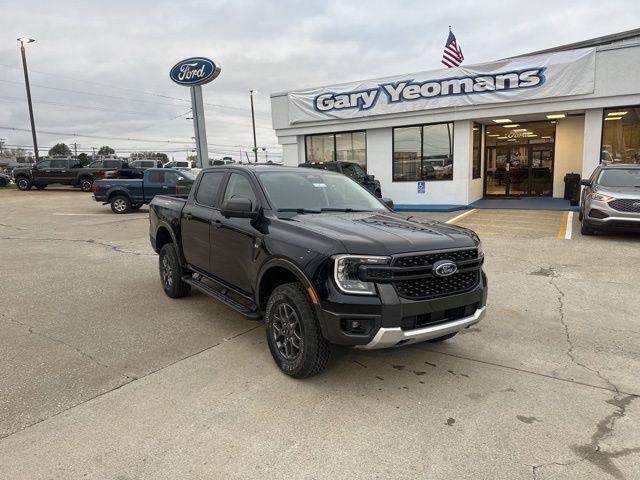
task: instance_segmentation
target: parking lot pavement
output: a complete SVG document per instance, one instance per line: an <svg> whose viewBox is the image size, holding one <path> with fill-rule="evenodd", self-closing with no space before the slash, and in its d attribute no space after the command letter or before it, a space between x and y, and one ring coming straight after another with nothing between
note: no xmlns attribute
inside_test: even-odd
<svg viewBox="0 0 640 480"><path fill-rule="evenodd" d="M481 323L446 343L370 352L352 350L339 354L325 373L302 382L279 374L268 353L263 328L198 293L177 301L164 297L157 276L157 259L149 247L147 213L117 216L79 191L0 192L0 250L2 257L0 328L0 477L5 478L378 478L478 478L539 479L640 478L640 324L637 285L640 280L640 238L631 236L580 237L575 217L571 241L560 241L556 235L482 234L490 290L487 316ZM457 214L415 214L447 220Z"/></svg>

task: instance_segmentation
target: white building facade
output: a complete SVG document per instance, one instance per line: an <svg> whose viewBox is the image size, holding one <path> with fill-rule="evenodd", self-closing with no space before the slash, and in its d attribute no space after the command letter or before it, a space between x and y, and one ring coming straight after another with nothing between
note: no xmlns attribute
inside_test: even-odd
<svg viewBox="0 0 640 480"><path fill-rule="evenodd" d="M577 173L586 178L600 162L640 163L640 33L640 29L535 53L488 63L271 94L273 123L287 166L308 162L349 161L358 163L381 183L383 196L391 198L400 210L443 210L463 208L482 198L563 197L565 173Z"/></svg>

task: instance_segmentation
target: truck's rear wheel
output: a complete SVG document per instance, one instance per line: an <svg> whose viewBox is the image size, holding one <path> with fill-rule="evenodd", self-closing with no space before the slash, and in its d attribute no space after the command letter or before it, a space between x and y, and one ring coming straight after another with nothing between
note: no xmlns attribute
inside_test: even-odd
<svg viewBox="0 0 640 480"><path fill-rule="evenodd" d="M80 187L83 192L91 192L93 183L93 181L89 179L85 178L80 181Z"/></svg>
<svg viewBox="0 0 640 480"><path fill-rule="evenodd" d="M113 197L110 201L111 208L114 213L119 214L123 214L128 213L131 209L131 203L128 197L120 195L117 196Z"/></svg>
<svg viewBox="0 0 640 480"><path fill-rule="evenodd" d="M310 299L300 283L289 283L278 286L271 295L268 302L265 315L267 340L272 356L279 367L283 372L295 378L305 378L318 374L326 368L330 355L330 350L328 342L322 335L313 309L310 304Z"/></svg>
<svg viewBox="0 0 640 480"><path fill-rule="evenodd" d="M31 181L28 178L24 177L19 177L16 182L18 189L22 191L26 191L31 189L32 185Z"/></svg>
<svg viewBox="0 0 640 480"><path fill-rule="evenodd" d="M190 291L191 286L182 280L183 271L180 265L174 245L171 243L166 243L161 249L159 255L159 266L160 276L163 288L166 295L172 298L180 298L186 296Z"/></svg>

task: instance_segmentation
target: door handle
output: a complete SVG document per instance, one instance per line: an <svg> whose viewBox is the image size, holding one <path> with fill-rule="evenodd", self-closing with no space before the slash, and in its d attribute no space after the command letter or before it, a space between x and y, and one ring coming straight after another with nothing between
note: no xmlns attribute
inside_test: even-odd
<svg viewBox="0 0 640 480"><path fill-rule="evenodd" d="M187 212L188 213L185 213L184 217L186 218L184 219L190 220L194 217L193 216L192 214Z"/></svg>

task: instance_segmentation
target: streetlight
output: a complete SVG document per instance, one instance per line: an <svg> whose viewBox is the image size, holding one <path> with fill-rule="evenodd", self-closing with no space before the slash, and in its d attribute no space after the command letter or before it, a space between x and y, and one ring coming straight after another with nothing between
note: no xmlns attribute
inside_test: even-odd
<svg viewBox="0 0 640 480"><path fill-rule="evenodd" d="M254 109L253 94L258 92L257 90L251 89L250 91L251 109L252 119L253 137L253 141L254 147L253 147L255 158L255 163L259 162L258 161L257 144L256 139L255 120Z"/></svg>
<svg viewBox="0 0 640 480"><path fill-rule="evenodd" d="M36 162L39 162L39 157L36 134L35 126L32 103L29 80L27 68L26 56L25 51L25 44L32 43L36 41L32 38L24 37L20 37L16 40L20 42L20 44L23 67L28 104L34 149L34 153L36 158Z"/></svg>

